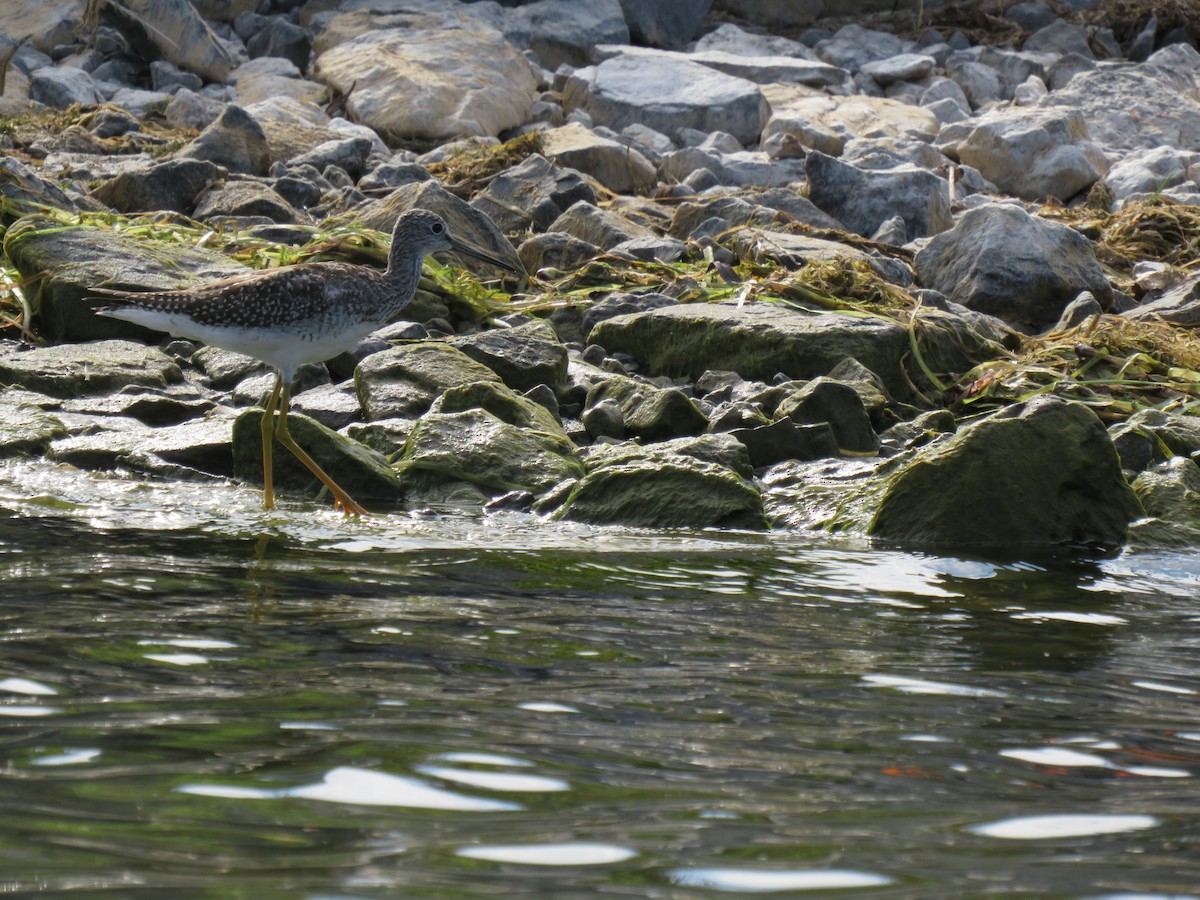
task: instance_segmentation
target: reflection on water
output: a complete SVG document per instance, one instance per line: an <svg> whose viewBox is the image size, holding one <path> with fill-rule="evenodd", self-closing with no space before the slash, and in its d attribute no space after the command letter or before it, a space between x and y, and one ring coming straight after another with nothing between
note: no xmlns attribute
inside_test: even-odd
<svg viewBox="0 0 1200 900"><path fill-rule="evenodd" d="M948 558L772 534L634 532L545 523L526 517L404 512L356 523L302 504L264 515L255 492L224 486L153 486L24 463L0 469L0 742L3 748L0 883L6 891L257 897L713 897L743 894L904 898L1198 896L1200 709L1200 571L1183 555L1142 555L1095 561Z"/></svg>

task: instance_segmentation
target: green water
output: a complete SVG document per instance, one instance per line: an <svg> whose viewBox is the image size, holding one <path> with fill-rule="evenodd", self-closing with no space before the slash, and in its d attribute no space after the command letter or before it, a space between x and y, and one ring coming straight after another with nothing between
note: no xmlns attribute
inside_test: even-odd
<svg viewBox="0 0 1200 900"><path fill-rule="evenodd" d="M35 464L0 467L0 892L88 897L722 898L751 894L776 897L1200 897L1200 562L1192 555L1128 555L1095 562L988 562L842 544L785 534L647 533L546 523L527 516L414 511L350 522L304 501L264 515L252 490L213 485L151 486Z"/></svg>

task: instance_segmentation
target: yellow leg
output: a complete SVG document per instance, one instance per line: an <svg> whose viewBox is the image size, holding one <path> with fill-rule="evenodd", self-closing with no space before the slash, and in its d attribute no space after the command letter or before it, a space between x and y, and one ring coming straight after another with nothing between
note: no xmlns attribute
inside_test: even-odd
<svg viewBox="0 0 1200 900"><path fill-rule="evenodd" d="M263 414L261 422L264 482L263 493L263 510L270 510L275 508L273 485L273 451L274 417L275 411L283 385L282 376L277 375L276 381Z"/></svg>
<svg viewBox="0 0 1200 900"><path fill-rule="evenodd" d="M354 501L293 439L287 429L287 415L290 402L290 385L283 384L279 406L279 419L275 431L275 435L281 443L301 461L329 490L335 501L335 508L340 509L346 516L367 514L366 510Z"/></svg>

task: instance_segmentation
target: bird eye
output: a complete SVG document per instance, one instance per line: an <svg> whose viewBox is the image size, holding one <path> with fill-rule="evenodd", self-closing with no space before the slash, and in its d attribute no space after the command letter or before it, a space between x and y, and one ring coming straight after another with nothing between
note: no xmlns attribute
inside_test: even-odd
<svg viewBox="0 0 1200 900"><path fill-rule="evenodd" d="M441 234L445 231L445 227L441 222L436 222L431 225L431 229L434 234Z"/></svg>

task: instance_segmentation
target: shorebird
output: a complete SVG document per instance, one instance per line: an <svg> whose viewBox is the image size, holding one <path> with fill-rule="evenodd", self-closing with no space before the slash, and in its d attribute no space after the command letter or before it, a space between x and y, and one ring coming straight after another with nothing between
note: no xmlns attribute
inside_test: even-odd
<svg viewBox="0 0 1200 900"><path fill-rule="evenodd" d="M263 509L275 507L272 466L272 438L276 438L328 488L337 507L348 516L366 513L294 440L286 427L292 384L299 366L327 360L354 347L364 337L391 321L410 303L416 291L425 255L449 249L515 272L514 265L454 238L440 215L415 208L401 214L394 225L386 270L339 262L323 262L285 266L228 278L187 289L148 292L92 289L114 305L97 308L94 312L253 357L272 367L277 376L261 420L264 474Z"/></svg>

